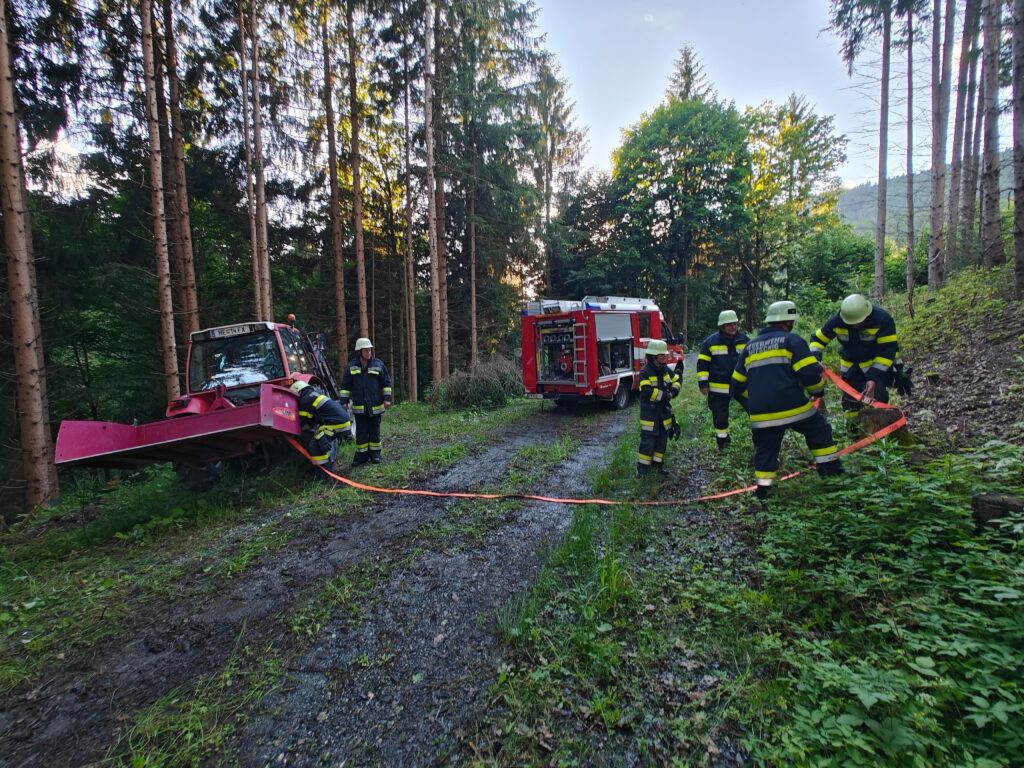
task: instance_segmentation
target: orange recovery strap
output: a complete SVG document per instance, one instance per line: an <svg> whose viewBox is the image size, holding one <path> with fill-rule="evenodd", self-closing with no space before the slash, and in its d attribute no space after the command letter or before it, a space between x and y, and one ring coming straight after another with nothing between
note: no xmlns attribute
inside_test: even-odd
<svg viewBox="0 0 1024 768"><path fill-rule="evenodd" d="M689 498L665 500L636 500L592 498L587 499L551 497L532 494L447 491L434 491L422 489L398 488L387 488L361 483L333 472L320 464L319 469L337 482L366 492L427 497L500 500L506 499L525 500L574 505L684 506L730 497L755 491L755 485ZM891 424L869 435L838 451L839 455L848 455L896 431L906 424L906 416L901 412L899 418ZM861 394L851 387L830 369L824 368L824 375L841 390L852 398L874 407L894 409L890 404L864 399ZM310 455L294 437L287 437L290 443L296 451L311 460ZM801 475L802 471L795 471L778 478L779 483Z"/></svg>

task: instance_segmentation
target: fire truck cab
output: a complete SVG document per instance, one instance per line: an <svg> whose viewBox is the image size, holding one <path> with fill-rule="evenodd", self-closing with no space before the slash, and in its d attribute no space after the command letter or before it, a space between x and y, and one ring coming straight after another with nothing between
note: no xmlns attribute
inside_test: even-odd
<svg viewBox="0 0 1024 768"><path fill-rule="evenodd" d="M664 339L669 345L671 367L682 366L684 350L669 328L658 306L651 299L608 296L586 296L581 301L541 300L529 302L523 310L521 319L522 371L527 397L554 400L559 404L591 400L605 401L620 409L626 407L639 385L638 375L645 363L645 349L651 339Z"/></svg>

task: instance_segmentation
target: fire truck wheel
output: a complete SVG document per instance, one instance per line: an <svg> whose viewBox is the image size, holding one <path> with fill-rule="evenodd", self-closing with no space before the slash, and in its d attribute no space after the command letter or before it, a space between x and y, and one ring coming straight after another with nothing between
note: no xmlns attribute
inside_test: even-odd
<svg viewBox="0 0 1024 768"><path fill-rule="evenodd" d="M631 396L631 390L626 380L620 380L612 400L612 405L615 410L623 410L629 405Z"/></svg>
<svg viewBox="0 0 1024 768"><path fill-rule="evenodd" d="M200 465L194 465L182 463L175 464L175 471L183 487L189 492L203 492L212 489L219 481L221 477L221 462L213 462Z"/></svg>

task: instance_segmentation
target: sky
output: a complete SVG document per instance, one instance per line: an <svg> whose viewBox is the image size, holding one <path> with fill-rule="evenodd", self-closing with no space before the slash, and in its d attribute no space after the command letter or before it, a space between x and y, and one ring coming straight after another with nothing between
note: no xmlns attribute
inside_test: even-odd
<svg viewBox="0 0 1024 768"><path fill-rule="evenodd" d="M819 116L834 116L836 133L847 135L847 161L838 171L845 187L877 179L877 96L857 76L851 79L841 58L839 39L828 30L828 0L537 0L539 29L546 35L546 47L556 55L576 108L577 124L587 130L589 149L584 166L610 171L610 154L620 144L622 130L630 127L661 102L680 49L688 43L697 54L707 78L722 99L734 101L739 109L768 102L781 103L793 93L803 96ZM897 172L890 159L890 174ZM899 130L891 121L890 130Z"/></svg>

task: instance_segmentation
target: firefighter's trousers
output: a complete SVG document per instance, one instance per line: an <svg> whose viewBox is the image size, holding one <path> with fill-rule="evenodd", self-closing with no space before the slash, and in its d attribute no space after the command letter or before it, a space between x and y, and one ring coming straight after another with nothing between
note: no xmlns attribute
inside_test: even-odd
<svg viewBox="0 0 1024 768"><path fill-rule="evenodd" d="M712 416L712 421L717 438L725 438L729 436L729 410L732 398L728 395L721 395L714 393L709 393L707 397L707 404Z"/></svg>
<svg viewBox="0 0 1024 768"><path fill-rule="evenodd" d="M381 452L381 440L380 433L381 415L377 415L356 413L354 417L356 426L356 451L353 464L363 464L375 457L379 457Z"/></svg>
<svg viewBox="0 0 1024 768"><path fill-rule="evenodd" d="M640 421L641 429L641 435L637 463L646 466L663 464L668 440L668 431L672 423L672 412L663 412L663 413L646 417L642 412Z"/></svg>
<svg viewBox="0 0 1024 768"><path fill-rule="evenodd" d="M846 371L841 374L841 379L859 392L862 391L869 381L862 369L855 363ZM864 405L858 401L843 393L841 404L845 416L850 419L856 416ZM874 399L884 403L889 403L889 393L886 385L877 382L874 393Z"/></svg>
<svg viewBox="0 0 1024 768"><path fill-rule="evenodd" d="M760 486L770 486L777 476L779 455L784 435L787 429L792 429L802 434L814 458L815 465L820 475L839 474L842 470L831 428L825 416L818 411L814 411L811 417L786 425L751 429L755 449L754 460L756 483Z"/></svg>
<svg viewBox="0 0 1024 768"><path fill-rule="evenodd" d="M331 466L335 460L337 452L337 438L331 433L326 435L321 429L317 428L316 432L306 429L301 433L301 441L310 455L312 463L317 465Z"/></svg>

